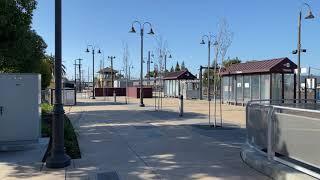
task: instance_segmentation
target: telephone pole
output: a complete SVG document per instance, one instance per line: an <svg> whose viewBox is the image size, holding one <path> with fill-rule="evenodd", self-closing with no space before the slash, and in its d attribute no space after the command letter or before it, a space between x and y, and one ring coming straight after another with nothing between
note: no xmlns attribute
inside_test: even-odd
<svg viewBox="0 0 320 180"><path fill-rule="evenodd" d="M89 86L90 76L89 78L90 74L89 76L90 72L89 67L88 68L88 72L87 70L88 76L87 80L88 88L89 90Z"/></svg>
<svg viewBox="0 0 320 180"><path fill-rule="evenodd" d="M74 63L75 69L75 87L77 93L77 90L81 92L82 91L81 84L81 64L82 66L81 61L84 60L79 58L74 60L76 62ZM77 68L78 66L79 78L79 88L77 85ZM77 64L77 60L79 61Z"/></svg>
<svg viewBox="0 0 320 180"><path fill-rule="evenodd" d="M82 92L82 85L81 72L81 68L82 64L81 61L84 60L80 58L76 60L80 61L79 62L78 64L79 68L79 92Z"/></svg>
<svg viewBox="0 0 320 180"><path fill-rule="evenodd" d="M111 64L111 78L112 84L111 82L112 85L112 89L114 86L114 79L113 66L113 60L117 57L113 56L108 56L109 60L110 58Z"/></svg>
<svg viewBox="0 0 320 180"><path fill-rule="evenodd" d="M74 74L75 72L74 77L74 87L77 92L77 63L75 58L74 62L75 60L74 67Z"/></svg>
<svg viewBox="0 0 320 180"><path fill-rule="evenodd" d="M113 94L117 93L115 91L114 84L114 80L113 65L113 60L117 57L113 56L108 56L108 60L109 58L111 62L111 81L113 82L111 82L113 90Z"/></svg>

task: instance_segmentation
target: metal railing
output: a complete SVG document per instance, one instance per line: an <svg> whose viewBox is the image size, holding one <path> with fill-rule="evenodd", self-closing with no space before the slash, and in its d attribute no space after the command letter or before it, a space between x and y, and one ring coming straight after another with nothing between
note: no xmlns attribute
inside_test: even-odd
<svg viewBox="0 0 320 180"><path fill-rule="evenodd" d="M320 145L318 141L320 138L320 104L313 99L304 99L299 103L292 103L299 101L295 99L285 99L283 100L261 100L251 101L247 104L246 109L247 139L248 144L261 152L266 153L269 161L278 161L317 178L320 178Z"/></svg>

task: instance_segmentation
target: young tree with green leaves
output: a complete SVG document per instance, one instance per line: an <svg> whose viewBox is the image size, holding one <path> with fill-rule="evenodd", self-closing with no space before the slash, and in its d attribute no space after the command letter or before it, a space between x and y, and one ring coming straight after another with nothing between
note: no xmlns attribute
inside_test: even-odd
<svg viewBox="0 0 320 180"><path fill-rule="evenodd" d="M229 57L228 59L222 62L223 67L225 68L230 66L234 64L238 64L242 62L241 61L238 57L234 58L231 59Z"/></svg>
<svg viewBox="0 0 320 180"><path fill-rule="evenodd" d="M46 89L50 84L51 82L53 77L52 72L51 66L50 64L50 60L46 59L42 59L44 60L41 60L40 65L40 69L39 73L41 74L41 87L42 89Z"/></svg>
<svg viewBox="0 0 320 180"><path fill-rule="evenodd" d="M185 63L186 62L182 61L181 66L181 70L187 70L186 66L185 68Z"/></svg>

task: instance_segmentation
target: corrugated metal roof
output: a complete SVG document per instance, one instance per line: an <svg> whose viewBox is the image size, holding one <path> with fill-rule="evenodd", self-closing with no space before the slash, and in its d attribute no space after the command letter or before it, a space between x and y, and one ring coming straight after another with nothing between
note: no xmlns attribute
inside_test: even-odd
<svg viewBox="0 0 320 180"><path fill-rule="evenodd" d="M163 79L166 80L183 80L192 79L196 79L196 76L195 76L188 71L189 70L184 70L184 71L168 72Z"/></svg>
<svg viewBox="0 0 320 180"><path fill-rule="evenodd" d="M267 60L257 61L251 61L243 63L235 64L228 67L222 72L221 73L222 75L233 74L241 74L262 73L289 73L293 73L297 66L296 64L286 57L284 58L280 58Z"/></svg>

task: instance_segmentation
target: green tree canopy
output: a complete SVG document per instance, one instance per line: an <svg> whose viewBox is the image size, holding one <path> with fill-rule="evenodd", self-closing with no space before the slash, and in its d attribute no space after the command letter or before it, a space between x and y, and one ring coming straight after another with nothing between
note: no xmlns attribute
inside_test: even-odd
<svg viewBox="0 0 320 180"><path fill-rule="evenodd" d="M43 89L47 88L50 84L53 76L52 77L52 72L50 59L46 58L47 59L43 59L40 64L40 72L39 72L41 75L41 83L42 89Z"/></svg>
<svg viewBox="0 0 320 180"><path fill-rule="evenodd" d="M222 65L223 63L223 67L225 67L225 68L230 66L231 65L241 63L241 60L237 57L235 58L231 58L233 59L228 58L227 60L223 61Z"/></svg>
<svg viewBox="0 0 320 180"><path fill-rule="evenodd" d="M181 66L181 70L187 70L186 66L185 68L185 63L186 62L182 61Z"/></svg>
<svg viewBox="0 0 320 180"><path fill-rule="evenodd" d="M33 11L36 7L36 0L2 0L0 3L0 40L0 72L7 72L30 73L40 72L41 60L45 58L45 50L47 46L43 40L35 31L31 29L32 17Z"/></svg>
<svg viewBox="0 0 320 180"><path fill-rule="evenodd" d="M154 71L150 71L149 74L150 77L154 77L155 73ZM148 76L148 72L145 77L146 79Z"/></svg>
<svg viewBox="0 0 320 180"><path fill-rule="evenodd" d="M180 71L181 70L180 67L179 62L176 63L175 71Z"/></svg>

